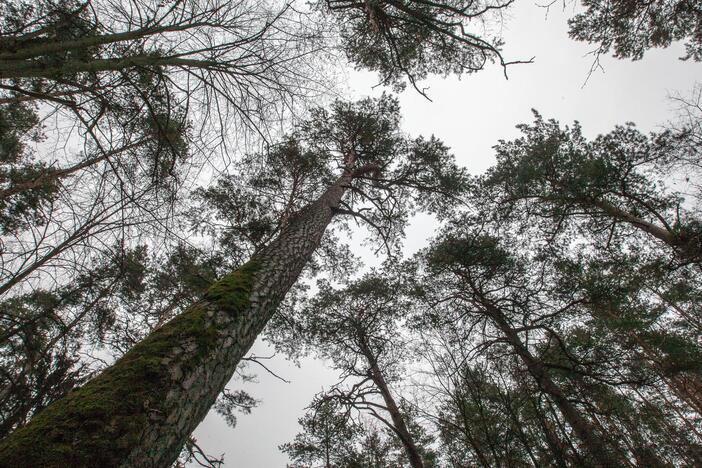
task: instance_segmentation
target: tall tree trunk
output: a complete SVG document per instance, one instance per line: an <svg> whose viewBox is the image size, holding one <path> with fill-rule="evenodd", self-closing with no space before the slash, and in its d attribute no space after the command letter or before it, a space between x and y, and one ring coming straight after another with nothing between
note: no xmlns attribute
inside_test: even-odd
<svg viewBox="0 0 702 468"><path fill-rule="evenodd" d="M134 41L157 35L161 35L165 33L183 31L203 26L211 26L207 23L194 21L183 24L153 26L115 33L99 35L89 35L70 40L54 40L40 39L23 43L16 43L6 48L10 51L0 53L0 60L7 61L16 61L76 50L83 50L93 47L119 42Z"/></svg>
<svg viewBox="0 0 702 468"><path fill-rule="evenodd" d="M178 56L160 57L153 55L142 54L128 57L96 58L88 60L68 60L56 65L46 65L36 61L23 61L15 63L9 62L0 62L0 79L25 78L53 78L80 73L94 73L116 71L138 67L155 69L159 67L175 67L191 69L203 69L223 71L231 71L234 67L228 67L214 60L196 59L183 58Z"/></svg>
<svg viewBox="0 0 702 468"><path fill-rule="evenodd" d="M424 468L424 463L412 436L406 424L398 406L390 391L388 386L374 356L368 347L362 344L363 353L370 366L370 377L380 392L392 421L394 431L396 432L405 450L412 468Z"/></svg>
<svg viewBox="0 0 702 468"><path fill-rule="evenodd" d="M550 377L541 362L537 360L523 343L515 330L511 327L503 313L496 307L488 303L484 303L485 309L492 321L502 332L507 340L526 366L528 371L536 381L540 388L551 397L582 443L589 458L597 467L612 467L622 465L600 439L591 424L584 418Z"/></svg>
<svg viewBox="0 0 702 468"><path fill-rule="evenodd" d="M205 416L231 377L241 359L248 351L315 250L352 178L348 169L320 198L296 214L278 237L245 265L221 279L210 287L204 298L144 339L114 364L84 386L52 404L34 417L27 426L19 429L0 442L0 467L167 467L176 459L184 442Z"/></svg>

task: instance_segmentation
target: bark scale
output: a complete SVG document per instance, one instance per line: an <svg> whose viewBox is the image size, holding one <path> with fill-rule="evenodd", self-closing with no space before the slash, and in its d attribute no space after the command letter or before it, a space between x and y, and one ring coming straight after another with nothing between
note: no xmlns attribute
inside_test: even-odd
<svg viewBox="0 0 702 468"><path fill-rule="evenodd" d="M339 203L352 179L352 173L347 170L320 198L297 213L278 237L245 265L216 282L208 291L204 299L192 305L184 312L152 333L97 377L40 412L27 425L17 430L0 442L0 467L167 467L175 461L184 442L205 416L231 377L242 357L246 354L317 247Z"/></svg>

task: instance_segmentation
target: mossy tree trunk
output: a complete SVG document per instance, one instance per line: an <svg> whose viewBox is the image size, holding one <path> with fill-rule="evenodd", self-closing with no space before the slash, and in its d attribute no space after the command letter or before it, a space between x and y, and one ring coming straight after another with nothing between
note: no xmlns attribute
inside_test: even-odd
<svg viewBox="0 0 702 468"><path fill-rule="evenodd" d="M279 237L242 267L216 282L208 291L204 299L192 305L184 312L151 334L93 380L54 403L35 416L28 425L15 431L0 443L0 467L167 467L176 459L186 439L203 419L232 375L241 359L248 351L314 252L352 178L348 169L323 195L291 218Z"/></svg>

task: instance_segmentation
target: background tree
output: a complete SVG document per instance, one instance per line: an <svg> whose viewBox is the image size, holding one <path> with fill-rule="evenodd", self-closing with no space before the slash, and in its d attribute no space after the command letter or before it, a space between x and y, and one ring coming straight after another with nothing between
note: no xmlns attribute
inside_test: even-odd
<svg viewBox="0 0 702 468"><path fill-rule="evenodd" d="M360 429L349 419L344 411L340 409L336 403L330 400L325 400L306 413L298 422L303 431L296 435L294 441L280 446L282 451L288 454L293 461L298 462L303 466L320 466L325 468L336 467L351 467L355 456L354 449L354 444Z"/></svg>
<svg viewBox="0 0 702 468"><path fill-rule="evenodd" d="M542 410L543 400L538 392L524 380L516 370L514 365L505 359L489 363L482 362L472 365L465 364L462 369L455 366L461 366L460 350L434 345L431 354L432 369L431 386L433 393L440 397L441 403L433 417L437 426L446 460L450 466L492 466L504 464L511 466L570 466L574 463L573 456L565 442L566 438L558 434L551 419L545 416Z"/></svg>
<svg viewBox="0 0 702 468"><path fill-rule="evenodd" d="M499 340L505 342L538 386L554 403L580 440L589 463L599 466L606 466L616 463L616 456L612 447L607 444L605 434L597 431L593 425L569 399L566 393L550 375L551 369L530 348L528 338L533 334L544 331L547 339L559 338L546 323L540 321L541 316L557 316L562 309L568 307L568 302L551 304L546 308L547 302L532 296L539 286L529 286L529 274L524 265L504 250L500 249L493 238L469 235L465 237L450 236L433 248L429 261L431 275L438 276L445 289L433 300L441 302L443 297L456 297L454 303L467 319L474 313L494 329ZM535 313L530 311L531 307L536 307Z"/></svg>
<svg viewBox="0 0 702 468"><path fill-rule="evenodd" d="M516 465L540 466L546 463L562 466L606 465L607 452L600 452L595 458L582 440L582 431L573 426L580 423L613 452L621 454L623 463L633 460L652 466L665 466L670 463L695 463L699 443L689 406L682 411L684 400L671 395L671 388L640 355L637 347L612 335L611 330L589 317L589 305L577 283L554 280L559 273L542 258L529 256L528 269L514 254L490 256L491 262L474 263L491 244L478 234L461 241L449 236L434 246L429 260L433 266L421 280L424 290L429 292L427 308L419 314L423 330L436 329L436 339L425 333L431 368L427 392L431 395L440 395L441 405L425 409L438 426L448 454L459 460L490 466L493 459L511 459ZM670 419L658 419L667 410L678 414ZM461 457L461 450L466 450L473 458ZM656 415L654 400L662 404ZM501 443L493 442L497 434L501 434ZM678 357L673 359L683 365L685 359ZM443 263L452 258L452 268ZM478 369L465 368L468 362Z"/></svg>
<svg viewBox="0 0 702 468"><path fill-rule="evenodd" d="M376 420L363 417L357 418L351 414L348 407L335 400L318 395L312 403L304 417L299 420L303 430L296 435L294 441L280 446L281 450L290 456L294 462L291 466L309 466L355 468L382 468L390 466L407 466L406 452L391 429L384 427L379 428ZM335 410L330 414L329 408ZM421 431L415 434L421 436ZM433 459L427 456L427 461Z"/></svg>
<svg viewBox="0 0 702 468"><path fill-rule="evenodd" d="M579 127L561 129L556 121L546 122L538 116L534 126L522 126L525 137L498 145L498 164L477 182L481 190L490 194L481 201L498 223L512 223L536 245L542 242L561 245L568 260L560 265L566 277L564 284L580 283L591 315L623 339L630 340L635 351L673 391L699 414L699 403L696 398L699 373L687 364L698 351L699 319L695 311L699 287L699 251L702 246L699 230L699 200L693 196L686 199L670 186L677 174L694 171L698 163L694 132L683 129L645 136L631 126L618 128L589 142L583 138ZM667 367L671 360L677 363L677 370ZM580 248L572 248L573 243L584 243ZM684 128L690 128L691 119Z"/></svg>
<svg viewBox="0 0 702 468"><path fill-rule="evenodd" d="M685 40L687 54L684 59L702 60L702 23L697 4L684 0L656 0L648 2L640 2L625 0L582 0L585 11L578 14L569 21L571 37L577 40L586 41L597 45L596 54L608 53L613 48L613 55L618 58L642 59L645 51L654 47L669 47L673 41Z"/></svg>
<svg viewBox="0 0 702 468"><path fill-rule="evenodd" d="M471 73L480 70L489 62L497 61L505 68L520 61L505 61L500 50L502 43L494 29L499 23L503 12L513 1L466 1L434 2L424 1L406 2L391 0L354 2L345 0L324 0L321 7L333 16L340 25L341 43L345 53L356 67L379 72L381 85L390 85L397 89L403 89L407 79L418 92L426 97L425 90L419 88L419 81L430 75L442 75Z"/></svg>
<svg viewBox="0 0 702 468"><path fill-rule="evenodd" d="M536 113L534 125L519 125L524 137L508 142L502 142L496 147L498 163L477 181L483 189L491 192L493 215L504 217L519 206L518 215L524 224L538 219L540 226L554 236L577 220L593 239L600 240L603 247L619 243L626 244L627 238L641 239L631 234L637 230L661 242L678 255L680 262L699 263L699 252L702 247L699 224L694 207L687 207L681 194L670 190L662 180L661 174L680 164L689 165L683 155L690 146L679 143L686 135L675 135L669 132L647 136L640 133L632 125L622 126L591 141L585 139L578 124L561 129L557 121L545 121Z"/></svg>
<svg viewBox="0 0 702 468"><path fill-rule="evenodd" d="M322 400L331 400L350 411L355 410L372 416L387 428L402 446L410 466L425 467L425 455L429 455L426 448L420 447L402 407L406 406L394 387L402 378L404 357L408 352L408 344L403 334L402 323L399 313L410 307L401 293L402 288L399 277L388 268L382 272L373 271L354 281L346 281L343 288L336 289L327 281L317 282L318 293L298 309L287 321L295 324L286 335L285 340L299 340L301 336L305 344L314 354L328 362L332 367L340 372L340 382L322 396Z"/></svg>
<svg viewBox="0 0 702 468"><path fill-rule="evenodd" d="M607 465L602 455L620 454L622 464L657 466L698 463L700 440L697 402L699 334L697 307L699 272L695 234L698 208L694 197L686 199L674 188L675 177L698 164L694 133L676 129L645 137L629 125L587 142L578 127L562 129L555 121L546 122L538 116L535 124L521 126L524 137L497 145L498 161L485 175L475 179L463 214L454 217L431 249L421 257L427 270L416 286L424 305L418 316L418 328L427 339L432 372L428 372L428 393L440 396L441 404L426 407L427 417L436 421L448 454L461 461L461 449L468 451L470 463L490 465L492 459L511 457L515 464L569 466L590 463ZM584 450L568 405L608 449ZM565 401L544 387L545 374ZM503 429L504 445L489 442ZM593 462L592 453L597 452L601 460Z"/></svg>

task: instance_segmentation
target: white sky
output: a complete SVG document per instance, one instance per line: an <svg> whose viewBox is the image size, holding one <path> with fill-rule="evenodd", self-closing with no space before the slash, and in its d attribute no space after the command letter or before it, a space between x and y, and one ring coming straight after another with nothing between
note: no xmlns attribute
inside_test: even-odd
<svg viewBox="0 0 702 468"><path fill-rule="evenodd" d="M501 67L495 66L462 79L432 79L425 83L434 102L429 102L412 90L405 91L400 97L404 119L403 129L413 136L434 134L451 147L459 162L477 175L494 162L492 147L500 139L508 140L517 136L516 124L532 121L531 109L536 108L545 118L554 118L564 123L580 120L585 136L592 137L607 132L616 125L631 121L644 131L655 130L672 118L675 106L667 97L674 93L689 94L694 84L702 75L702 64L677 60L685 52L680 45L664 50L649 51L643 60L635 62L602 58L604 73L597 71L583 87L592 62L591 45L574 42L568 38L566 21L572 12L552 7L547 18L545 9L536 6L532 0L517 1L505 25L505 56L507 60L535 58L535 63L510 67L508 81L504 79ZM277 449L278 445L291 440L299 430L297 421L315 393L335 382L336 374L317 361L305 360L299 369L280 356L266 362L276 372L292 383L286 384L251 366L251 371L258 373L258 382L243 387L263 403L249 415L241 415L236 429L230 429L219 416L211 412L195 433L199 444L211 455L225 454L225 467L230 468L285 467L288 458ZM410 253L423 246L434 230L429 217L416 219L408 233L405 250ZM371 74L352 73L349 84L352 95L358 96L381 94L381 89L371 89L375 81ZM271 354L259 340L252 353L262 355ZM240 384L232 383L231 389L242 388Z"/></svg>

